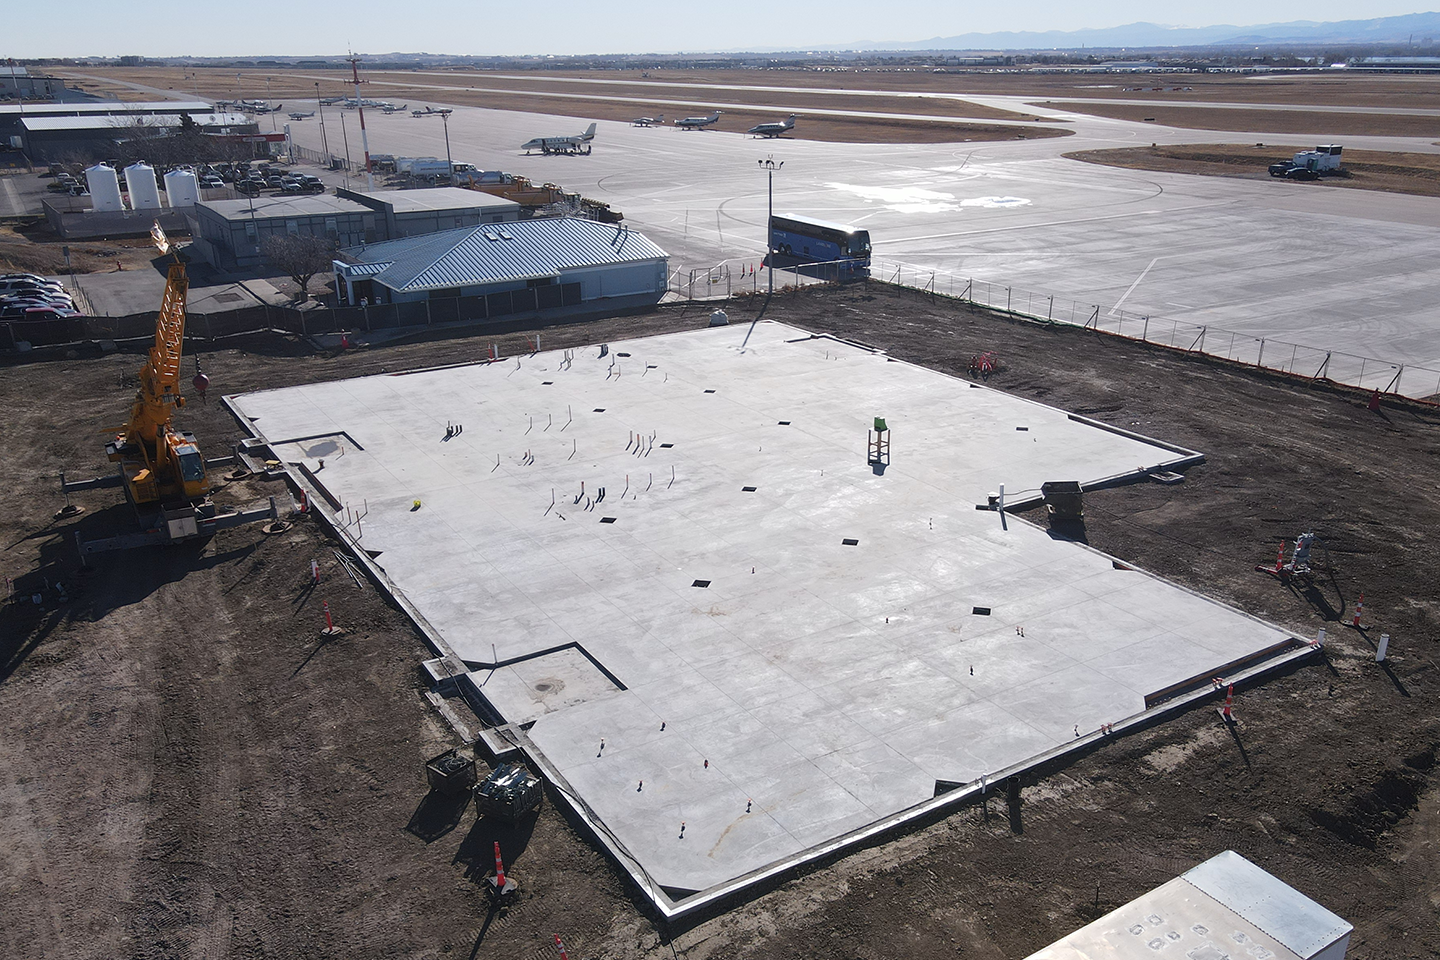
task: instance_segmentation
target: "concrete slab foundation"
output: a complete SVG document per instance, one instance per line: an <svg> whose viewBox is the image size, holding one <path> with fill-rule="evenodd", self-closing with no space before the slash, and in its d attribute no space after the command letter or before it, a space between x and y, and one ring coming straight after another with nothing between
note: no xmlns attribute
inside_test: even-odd
<svg viewBox="0 0 1440 960"><path fill-rule="evenodd" d="M1014 770L1094 737L1102 727L1144 720L1168 698L1304 647L1286 632L984 505L1003 483L1008 503L1036 500L1043 482L1111 483L1196 463L1200 455L887 357L884 353L768 321L450 368L303 386L228 398L233 410L312 486L312 500L377 564L443 647L471 671L460 680L499 719L528 729L527 752L669 915L934 805L936 795ZM869 463L867 444L876 417L884 417L891 437L890 463Z"/></svg>

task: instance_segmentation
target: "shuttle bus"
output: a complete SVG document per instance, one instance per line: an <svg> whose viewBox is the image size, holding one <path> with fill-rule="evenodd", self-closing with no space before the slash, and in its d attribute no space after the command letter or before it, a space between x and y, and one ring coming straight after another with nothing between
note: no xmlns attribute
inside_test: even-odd
<svg viewBox="0 0 1440 960"><path fill-rule="evenodd" d="M829 274L832 268L839 277L863 276L868 273L871 256L871 245L868 231L845 225L803 216L777 216L769 218L769 246L777 266L800 266L811 264L826 264L824 268L817 268L817 274Z"/></svg>

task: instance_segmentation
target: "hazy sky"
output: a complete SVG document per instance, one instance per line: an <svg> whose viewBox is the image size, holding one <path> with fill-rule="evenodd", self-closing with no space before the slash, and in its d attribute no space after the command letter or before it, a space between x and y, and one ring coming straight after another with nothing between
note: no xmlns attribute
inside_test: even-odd
<svg viewBox="0 0 1440 960"><path fill-rule="evenodd" d="M419 52L458 54L555 54L688 51L781 47L792 49L866 41L918 40L974 32L1100 28L1140 21L1179 26L1250 25L1300 19L1318 21L1371 18L1418 12L1413 0L1377 0L1362 9L1352 2L1317 0L1289 8L1233 0L1213 0L1204 4L1166 0L1095 0L1087 4L1049 0L1023 0L1003 4L948 0L794 0L788 3L746 0L686 7L659 0L558 0L536 5L446 0L348 0L344 3L307 0L247 0L243 3L138 5L127 7L109 0L74 0L61 6L14 0L0 12L0 57L143 56L336 55L352 49L362 53Z"/></svg>

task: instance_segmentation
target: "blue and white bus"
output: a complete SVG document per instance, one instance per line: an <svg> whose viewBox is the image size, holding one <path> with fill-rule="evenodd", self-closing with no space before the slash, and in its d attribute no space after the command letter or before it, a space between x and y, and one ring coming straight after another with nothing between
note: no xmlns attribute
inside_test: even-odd
<svg viewBox="0 0 1440 960"><path fill-rule="evenodd" d="M862 275L868 272L871 256L871 245L868 231L845 225L803 216L777 216L769 218L769 244L776 266L800 266L808 264L825 264L816 272L828 274L833 270L840 277Z"/></svg>

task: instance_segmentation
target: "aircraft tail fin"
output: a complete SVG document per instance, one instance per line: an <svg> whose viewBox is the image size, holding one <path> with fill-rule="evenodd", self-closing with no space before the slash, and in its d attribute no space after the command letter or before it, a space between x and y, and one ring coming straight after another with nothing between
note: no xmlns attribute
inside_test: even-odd
<svg viewBox="0 0 1440 960"><path fill-rule="evenodd" d="M597 128L597 124L592 122L581 137L587 141L593 139Z"/></svg>

